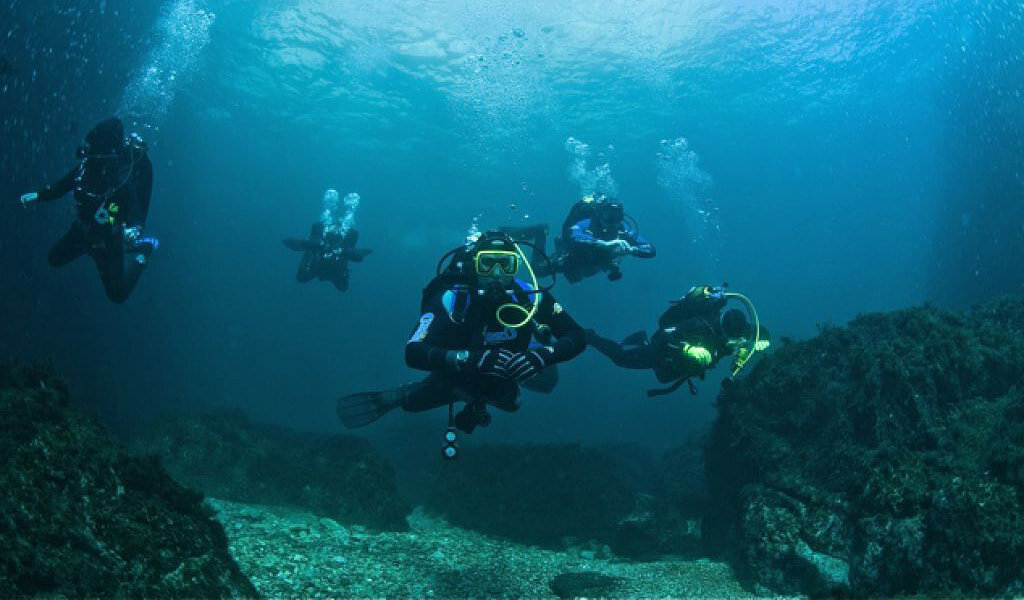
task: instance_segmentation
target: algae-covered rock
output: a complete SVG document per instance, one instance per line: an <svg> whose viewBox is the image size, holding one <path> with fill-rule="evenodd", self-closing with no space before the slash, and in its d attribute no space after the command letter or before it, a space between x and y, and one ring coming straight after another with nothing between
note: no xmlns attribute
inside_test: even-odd
<svg viewBox="0 0 1024 600"><path fill-rule="evenodd" d="M731 551L741 571L758 590L788 593L884 595L927 594L1007 595L1024 593L1024 520L1021 516L1024 467L1024 301L1007 299L986 304L960 315L928 307L858 317L845 328L827 327L814 339L784 345L742 381L723 390L706 455L706 466L715 513L705 523L704 539L717 551Z"/></svg>
<svg viewBox="0 0 1024 600"><path fill-rule="evenodd" d="M67 388L43 368L8 363L0 365L0 587L0 597L252 597L257 593L229 555L223 530L202 507L200 495L177 484L163 470L156 459L132 457L114 443L104 429L71 410Z"/></svg>
<svg viewBox="0 0 1024 600"><path fill-rule="evenodd" d="M403 531L409 529L405 518L412 508L398 495L394 470L364 439L345 435L331 435L299 432L276 426L252 423L240 412L220 412L197 416L184 416L163 422L147 435L141 445L160 456L169 472L178 480L211 496L242 502L294 505L348 524L360 524L377 529Z"/></svg>

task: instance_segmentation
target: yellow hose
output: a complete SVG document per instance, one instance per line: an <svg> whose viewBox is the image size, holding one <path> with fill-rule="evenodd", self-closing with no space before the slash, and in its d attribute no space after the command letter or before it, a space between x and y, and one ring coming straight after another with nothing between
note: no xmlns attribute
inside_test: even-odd
<svg viewBox="0 0 1024 600"><path fill-rule="evenodd" d="M753 317L755 326L755 336L749 354L743 357L737 356L736 365L732 373L733 378L744 368L746 363L750 360L757 351L758 342L760 341L760 331L759 318L756 309L751 301L743 294L730 292L723 294L728 298L736 298L744 303Z"/></svg>
<svg viewBox="0 0 1024 600"><path fill-rule="evenodd" d="M501 305L497 308L495 315L497 321L503 326L514 329L521 328L531 321L539 307L541 294L538 281L530 263L526 258L520 247L517 243L513 244L523 264L525 264L530 275L533 286L533 304L530 310L526 309L519 304L514 302ZM514 309L520 311L525 315L522 321L517 323L511 323L503 320L500 313L506 309Z"/></svg>

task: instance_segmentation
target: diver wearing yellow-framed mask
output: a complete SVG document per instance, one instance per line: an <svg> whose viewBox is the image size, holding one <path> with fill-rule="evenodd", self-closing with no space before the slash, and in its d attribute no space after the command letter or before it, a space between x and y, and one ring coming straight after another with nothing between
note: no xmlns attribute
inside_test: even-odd
<svg viewBox="0 0 1024 600"><path fill-rule="evenodd" d="M449 405L449 420L445 438L444 457L454 458L456 430L468 433L491 422L488 405L510 412L519 409L519 383L533 390L533 385L554 373L553 366L576 356L586 347L582 329L545 288L540 288L532 266L517 242L501 231L490 231L471 237L466 244L449 251L439 261L436 276L423 290L420 317L405 346L406 365L431 372L423 381L387 391L352 394L338 400L338 416L348 428L365 426L397 406L413 413ZM454 403L466 403L456 414Z"/></svg>

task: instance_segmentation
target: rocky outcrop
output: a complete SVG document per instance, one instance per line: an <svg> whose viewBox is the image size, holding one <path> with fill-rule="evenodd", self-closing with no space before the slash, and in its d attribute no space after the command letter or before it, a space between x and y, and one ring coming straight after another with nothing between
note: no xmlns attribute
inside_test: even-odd
<svg viewBox="0 0 1024 600"><path fill-rule="evenodd" d="M197 416L184 416L162 422L140 438L140 446L159 455L170 474L183 483L214 497L249 503L296 506L347 524L357 524L381 530L403 531L409 529L405 519L411 508L398 494L393 468L373 450L368 441L351 436L299 432L276 426L252 423L241 412L220 412Z"/></svg>
<svg viewBox="0 0 1024 600"><path fill-rule="evenodd" d="M170 479L155 458L134 458L113 442L104 428L72 411L66 387L45 369L9 363L0 366L0 548L0 597L255 597L256 591L229 555L224 531L201 504L201 496Z"/></svg>
<svg viewBox="0 0 1024 600"><path fill-rule="evenodd" d="M715 514L705 522L704 538L715 551L730 552L741 573L758 591L820 595L836 593L881 596L919 594L1018 595L1024 592L1024 527L1021 502L1024 481L1024 301L1003 299L957 315L932 307L861 316L844 328L828 327L812 340L784 345L742 381L724 390L705 459Z"/></svg>

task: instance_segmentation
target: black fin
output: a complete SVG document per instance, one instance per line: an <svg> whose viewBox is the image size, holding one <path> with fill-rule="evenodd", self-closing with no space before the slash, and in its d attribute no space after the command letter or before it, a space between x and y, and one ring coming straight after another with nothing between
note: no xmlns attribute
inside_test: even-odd
<svg viewBox="0 0 1024 600"><path fill-rule="evenodd" d="M339 398L337 402L337 415L347 429L363 427L372 423L388 412L401 405L405 395L401 389L383 391L355 393Z"/></svg>

